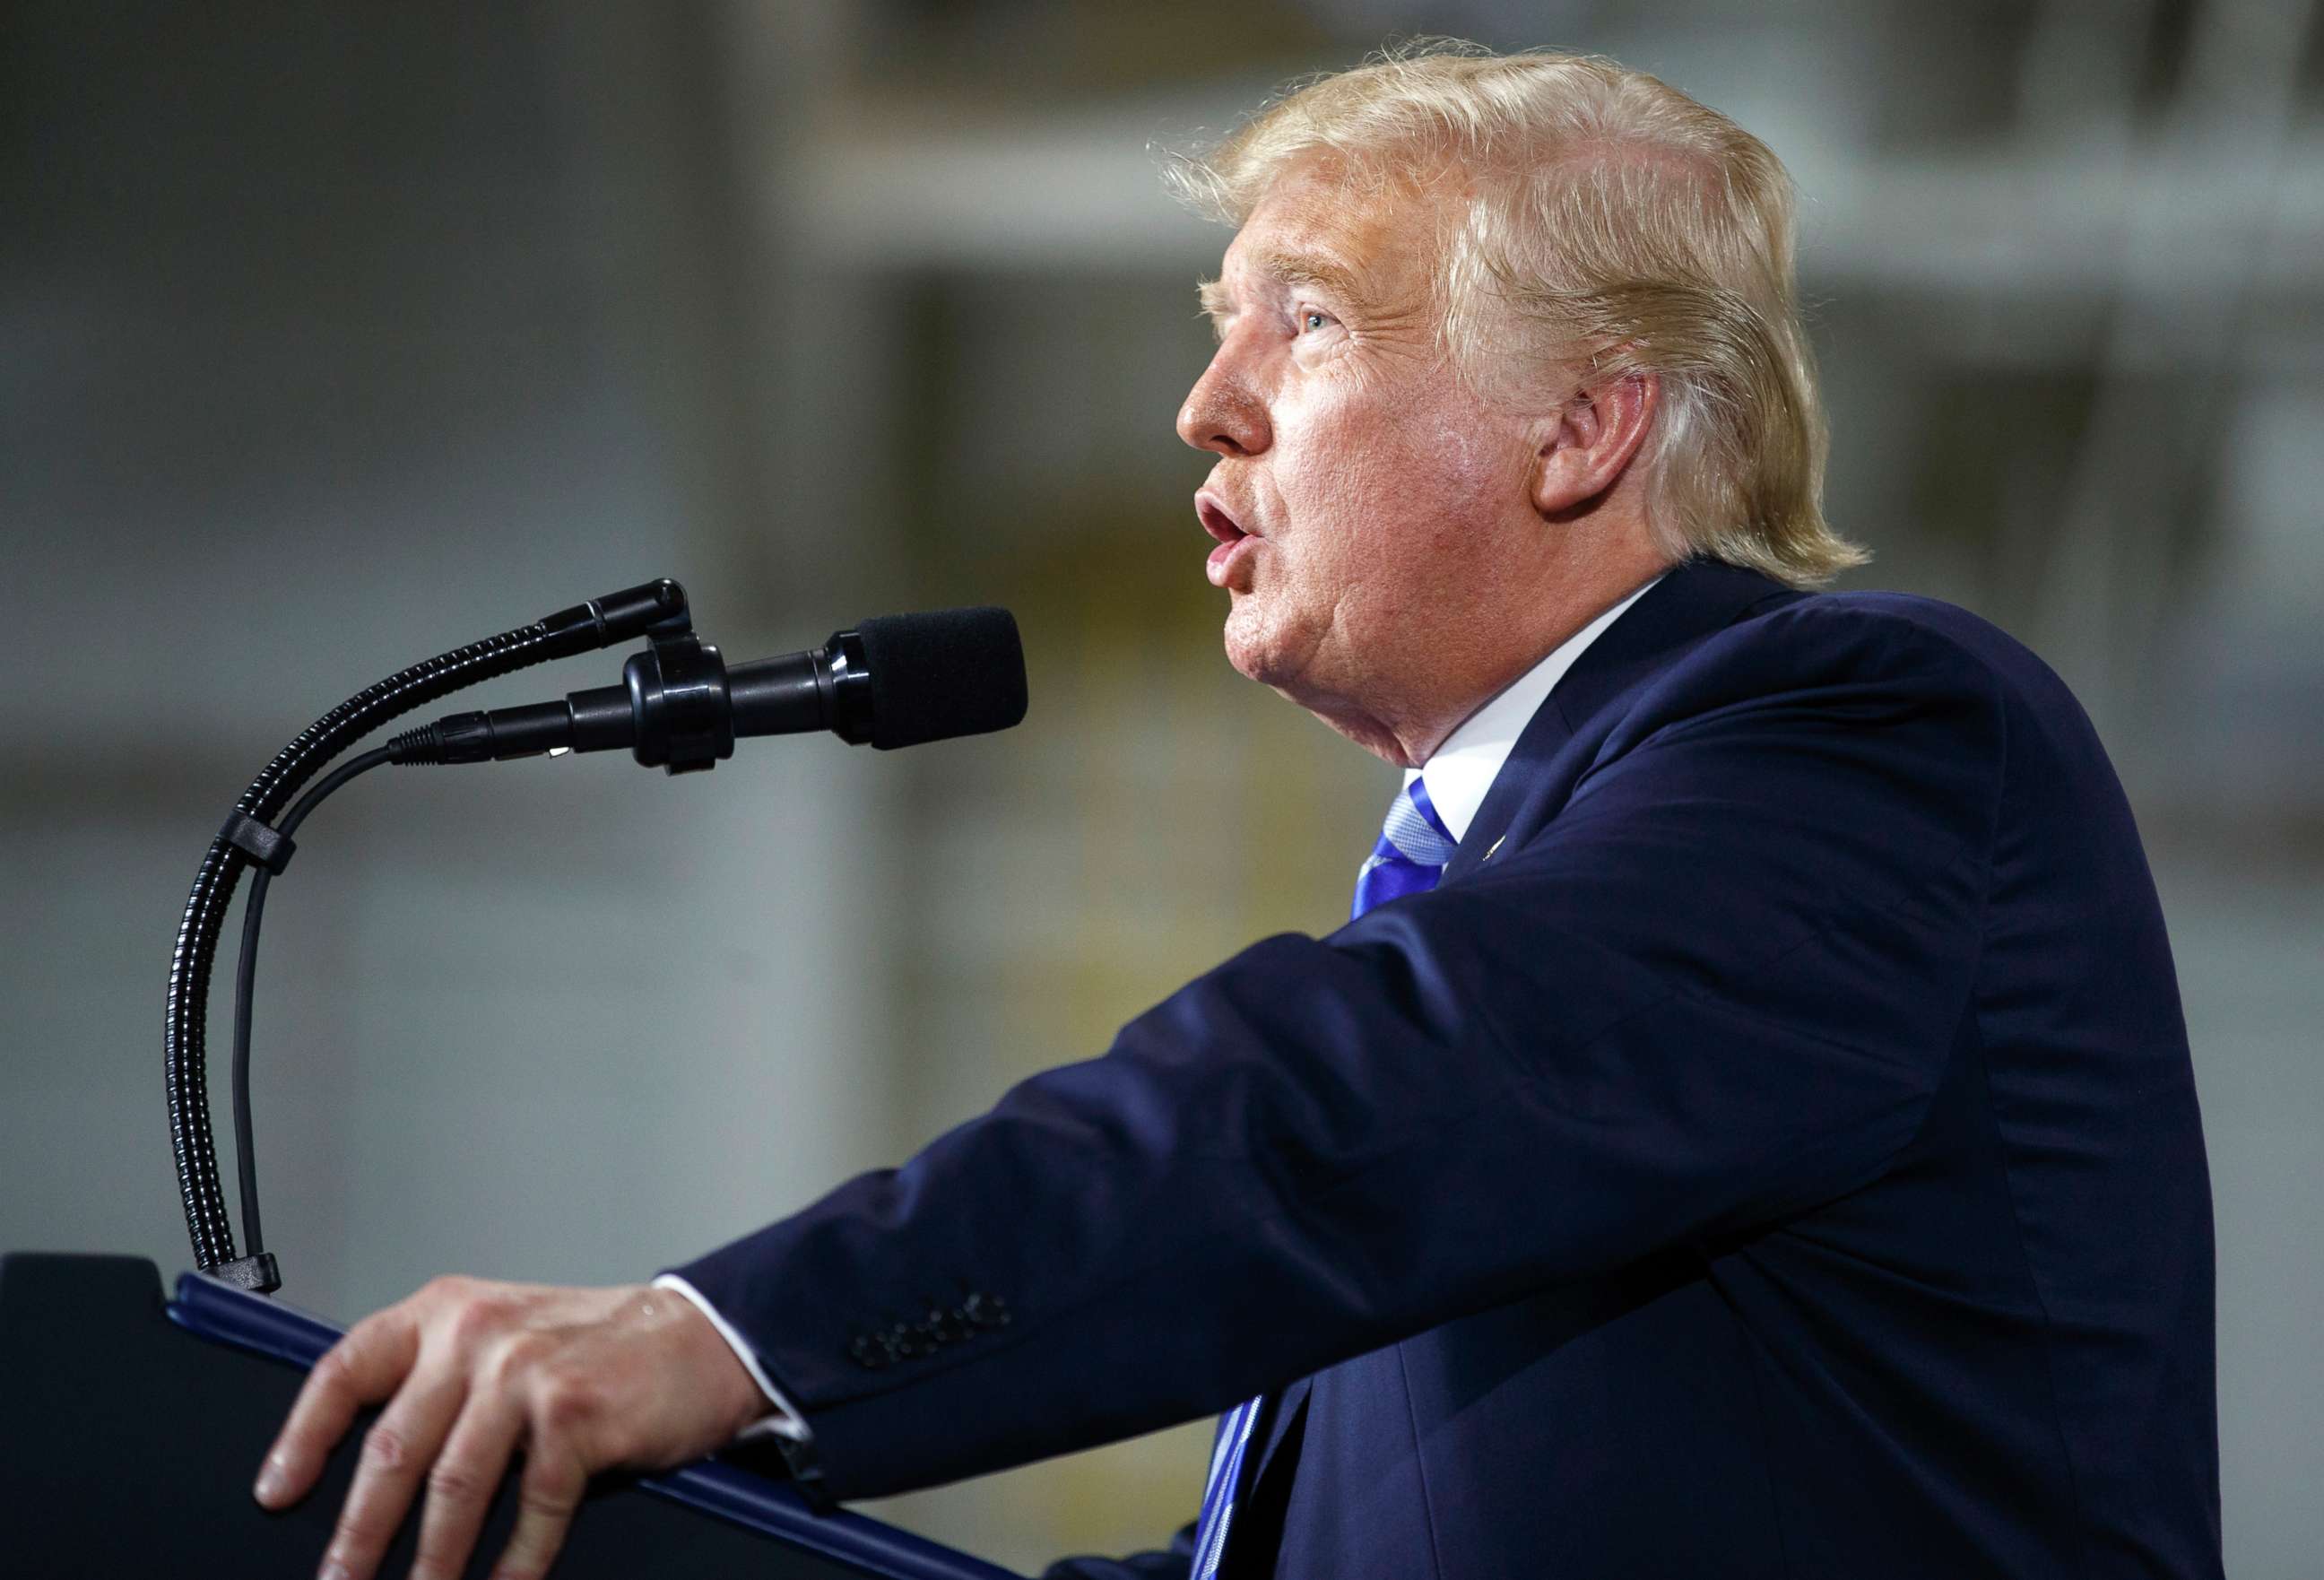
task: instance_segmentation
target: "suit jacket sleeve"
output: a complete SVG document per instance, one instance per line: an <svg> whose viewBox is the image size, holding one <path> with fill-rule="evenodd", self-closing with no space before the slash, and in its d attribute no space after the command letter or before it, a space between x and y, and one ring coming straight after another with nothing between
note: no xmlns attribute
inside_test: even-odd
<svg viewBox="0 0 2324 1580"><path fill-rule="evenodd" d="M807 1209L678 1270L746 1334L808 1418L831 1494L874 1495L983 1472L1185 1420L1449 1319L1674 1247L1781 1221L1873 1179L1913 1136L1951 1050L1970 987L2005 753L2005 710L1990 671L1950 642L1902 616L1805 602L1716 635L1633 696L1562 809L1459 882L1384 907L1323 940L1287 934L1259 942L1127 1025L1105 1056L1036 1076L896 1169L861 1175Z"/></svg>

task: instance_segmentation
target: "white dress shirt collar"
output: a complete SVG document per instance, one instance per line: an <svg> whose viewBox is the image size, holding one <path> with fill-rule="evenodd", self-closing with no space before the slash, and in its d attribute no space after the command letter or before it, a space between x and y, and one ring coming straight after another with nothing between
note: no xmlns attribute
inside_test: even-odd
<svg viewBox="0 0 2324 1580"><path fill-rule="evenodd" d="M1657 576L1600 614L1465 719L1421 767L1406 771L1405 785L1425 775L1429 799L1455 841L1462 840L1523 729L1580 655L1662 577Z"/></svg>

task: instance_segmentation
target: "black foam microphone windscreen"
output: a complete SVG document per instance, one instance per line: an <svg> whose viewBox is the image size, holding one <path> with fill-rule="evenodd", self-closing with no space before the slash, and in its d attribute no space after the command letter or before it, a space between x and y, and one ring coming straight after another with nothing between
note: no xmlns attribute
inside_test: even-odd
<svg viewBox="0 0 2324 1580"><path fill-rule="evenodd" d="M1020 642L1014 618L1007 609L987 606L871 618L858 624L872 700L872 745L883 750L1012 727L1023 718L1027 708L1027 684Z"/></svg>

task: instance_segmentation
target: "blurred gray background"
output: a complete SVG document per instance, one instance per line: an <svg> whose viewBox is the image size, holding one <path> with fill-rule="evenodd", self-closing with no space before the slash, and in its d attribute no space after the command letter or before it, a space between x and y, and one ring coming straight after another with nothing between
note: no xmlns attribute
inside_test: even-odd
<svg viewBox="0 0 2324 1580"><path fill-rule="evenodd" d="M2132 790L2171 920L2210 1142L2218 1230L2221 1442L2230 1573L2312 1575L2324 1543L2319 1469L2324 931L2324 30L2312 5L2227 0L1927 4L1206 0L1140 7L982 3L156 7L15 0L0 14L0 518L5 821L0 821L0 1247L119 1249L186 1264L161 1095L161 984L184 892L218 818L276 748L341 698L413 660L653 575L686 581L704 633L737 658L806 647L862 614L983 600L1014 606L1027 638L1033 712L1014 735L880 758L821 739L750 746L715 773L672 781L614 757L373 774L318 815L269 909L254 1061L269 1227L296 1302L348 1319L446 1269L569 1282L638 1279L805 1203L849 1172L896 1160L1033 1069L1100 1051L1117 1023L1262 932L1333 926L1394 775L1226 668L1189 494L1206 469L1169 425L1209 346L1190 289L1227 240L1168 205L1151 147L1200 143L1296 73L1350 64L1395 33L1607 51L1731 113L1786 158L1803 189L1804 264L1835 426L1831 516L1879 554L1854 580L1960 601L2032 642L2085 698ZM1194 1506L1208 1425L881 1505L874 1511L1010 1564L1157 1541ZM503 682L467 706L526 702L618 677L606 654Z"/></svg>

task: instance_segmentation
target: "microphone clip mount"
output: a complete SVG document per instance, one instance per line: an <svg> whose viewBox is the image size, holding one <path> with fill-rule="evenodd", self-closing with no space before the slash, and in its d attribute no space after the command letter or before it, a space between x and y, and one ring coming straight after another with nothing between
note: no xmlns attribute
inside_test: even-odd
<svg viewBox="0 0 2324 1580"><path fill-rule="evenodd" d="M644 766L663 766L670 775L712 769L733 753L735 740L726 670L718 649L699 642L680 614L676 629L649 631L650 647L628 659L622 673L636 731L632 750L636 762Z"/></svg>

